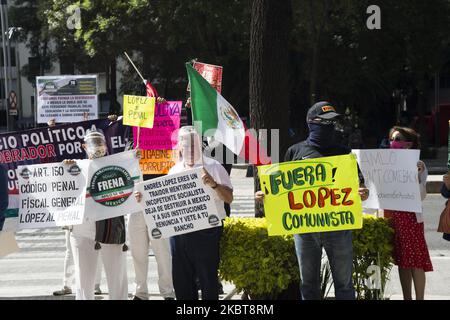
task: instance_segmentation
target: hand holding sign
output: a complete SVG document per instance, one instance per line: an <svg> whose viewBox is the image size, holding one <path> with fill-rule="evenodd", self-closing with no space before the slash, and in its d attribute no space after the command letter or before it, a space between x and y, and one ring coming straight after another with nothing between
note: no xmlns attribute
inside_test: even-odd
<svg viewBox="0 0 450 320"><path fill-rule="evenodd" d="M214 189L217 187L217 183L213 178L206 170L207 169L203 169L203 173L202 178L204 184Z"/></svg>

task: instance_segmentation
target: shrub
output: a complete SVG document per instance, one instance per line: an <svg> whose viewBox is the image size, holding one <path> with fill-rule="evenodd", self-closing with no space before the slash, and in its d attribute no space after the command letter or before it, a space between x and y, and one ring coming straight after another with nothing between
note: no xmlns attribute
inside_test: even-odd
<svg viewBox="0 0 450 320"><path fill-rule="evenodd" d="M366 215L364 221L363 229L353 231L353 247L354 253L353 266L354 268L353 279L357 295L357 299L368 299L373 300L384 299L384 289L393 265L392 252L393 254L393 240L394 230L390 227L387 219L381 218L376 218ZM381 275L381 289L370 289L366 284L366 279L370 276L367 272L367 268L372 265L376 265L380 267Z"/></svg>
<svg viewBox="0 0 450 320"><path fill-rule="evenodd" d="M266 220L261 218L233 218L225 220L224 228L224 232L221 243L221 258L219 272L222 279L232 282L238 290L244 291L253 299L274 299L292 283L299 281L299 270L292 236L282 236L268 237Z"/></svg>
<svg viewBox="0 0 450 320"><path fill-rule="evenodd" d="M286 289L299 282L299 270L292 236L282 236L268 237L266 221L264 218L230 218L225 220L224 227L224 232L221 242L221 259L219 269L220 276L223 280L232 282L239 291L245 291L253 299L276 299ZM354 283L357 294L357 299L378 299L382 298L385 284L392 265L392 241L393 231L389 226L386 219L365 216L362 230L353 231L354 263ZM373 264L380 266L382 282L382 290L370 290L365 283L367 276L367 268ZM326 282L325 278L321 285L326 287Z"/></svg>

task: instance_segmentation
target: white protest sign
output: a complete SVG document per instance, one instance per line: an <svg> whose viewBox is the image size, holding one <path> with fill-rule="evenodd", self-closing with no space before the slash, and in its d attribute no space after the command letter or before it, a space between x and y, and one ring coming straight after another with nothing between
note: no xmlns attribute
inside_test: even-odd
<svg viewBox="0 0 450 320"><path fill-rule="evenodd" d="M222 225L214 199L213 190L209 187L205 186L201 178L203 170L201 166L200 168L185 171L181 173L170 175L146 181L137 185L137 190L142 193L142 199L141 203L144 209L144 216L151 235L151 239L160 239L210 228Z"/></svg>
<svg viewBox="0 0 450 320"><path fill-rule="evenodd" d="M76 164L68 165L61 163L44 164L24 166L19 166L17 170L18 174L19 190L19 228L44 228L60 226L81 224L83 221L84 207L86 194L87 175L89 162L86 160L78 160Z"/></svg>
<svg viewBox="0 0 450 320"><path fill-rule="evenodd" d="M14 232L12 231L1 231L0 234L0 257L3 257L9 254L19 251L19 248L16 241Z"/></svg>
<svg viewBox="0 0 450 320"><path fill-rule="evenodd" d="M417 163L421 154L419 150L385 149L375 149L373 150L353 150L352 152L356 154L358 163L365 179L365 183L370 192L369 198L363 202L363 208L397 210L401 211L416 212L422 212L422 208L420 190L418 180L418 172Z"/></svg>
<svg viewBox="0 0 450 320"><path fill-rule="evenodd" d="M124 152L92 160L89 169L89 175L85 209L86 220L92 220L97 221L142 211L141 207L137 202L133 194L136 183L142 181L142 175L140 170L139 161L135 154L135 151Z"/></svg>
<svg viewBox="0 0 450 320"><path fill-rule="evenodd" d="M96 75L67 75L61 76L42 76L36 78L37 92L37 123L47 123L50 119L54 119L58 123L75 122L98 119L98 83Z"/></svg>

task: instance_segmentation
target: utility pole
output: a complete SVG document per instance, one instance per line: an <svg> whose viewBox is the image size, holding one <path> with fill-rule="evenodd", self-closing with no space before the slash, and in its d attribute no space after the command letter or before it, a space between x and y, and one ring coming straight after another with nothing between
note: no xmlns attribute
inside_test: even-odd
<svg viewBox="0 0 450 320"><path fill-rule="evenodd" d="M5 29L4 22L5 24L4 13L4 5L6 4L6 0L2 0L0 6L0 16L2 40L3 60L4 81L5 99L6 121L7 119L7 131L11 130L10 129L9 118L8 102L8 98L7 98L9 90L8 89L8 85L7 64L6 41L5 38Z"/></svg>

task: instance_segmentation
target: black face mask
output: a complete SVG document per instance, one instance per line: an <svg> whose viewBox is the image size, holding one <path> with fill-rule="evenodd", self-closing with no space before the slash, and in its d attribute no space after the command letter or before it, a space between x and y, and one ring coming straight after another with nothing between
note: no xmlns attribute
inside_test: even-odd
<svg viewBox="0 0 450 320"><path fill-rule="evenodd" d="M315 147L321 148L325 148L330 147L336 145L335 138L335 125L331 124L327 125L314 123L308 123L309 131L309 135L307 139L308 144Z"/></svg>

